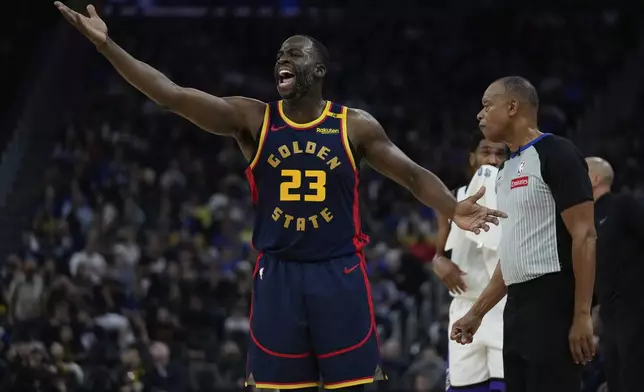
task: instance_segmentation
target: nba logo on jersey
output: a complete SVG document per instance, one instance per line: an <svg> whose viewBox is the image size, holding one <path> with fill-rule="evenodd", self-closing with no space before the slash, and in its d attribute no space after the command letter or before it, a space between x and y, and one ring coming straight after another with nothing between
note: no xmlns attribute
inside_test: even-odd
<svg viewBox="0 0 644 392"><path fill-rule="evenodd" d="M517 175L519 175L523 172L525 165L526 162L524 161L522 161L519 166L517 171Z"/></svg>

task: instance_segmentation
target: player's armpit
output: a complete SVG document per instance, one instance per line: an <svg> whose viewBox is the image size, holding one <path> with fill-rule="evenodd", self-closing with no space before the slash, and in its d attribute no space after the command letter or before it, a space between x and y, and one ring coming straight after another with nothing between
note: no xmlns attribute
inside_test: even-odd
<svg viewBox="0 0 644 392"><path fill-rule="evenodd" d="M416 198L423 203L437 210L442 214L449 217L453 216L456 204L456 200L439 178L432 173L415 163L388 138L384 130L377 120L367 112L357 109L349 109L347 121L348 127L347 131L351 142L358 150L363 152L366 160L374 169L403 186L413 193Z"/></svg>

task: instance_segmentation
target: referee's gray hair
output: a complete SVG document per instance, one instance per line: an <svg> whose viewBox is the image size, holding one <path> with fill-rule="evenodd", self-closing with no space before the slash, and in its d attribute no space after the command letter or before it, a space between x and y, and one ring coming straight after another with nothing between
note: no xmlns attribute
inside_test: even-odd
<svg viewBox="0 0 644 392"><path fill-rule="evenodd" d="M520 100L520 101L529 103L537 111L539 107L539 98L536 89L530 81L523 77L519 76L508 76L497 80L499 82L504 86L506 93L509 93Z"/></svg>

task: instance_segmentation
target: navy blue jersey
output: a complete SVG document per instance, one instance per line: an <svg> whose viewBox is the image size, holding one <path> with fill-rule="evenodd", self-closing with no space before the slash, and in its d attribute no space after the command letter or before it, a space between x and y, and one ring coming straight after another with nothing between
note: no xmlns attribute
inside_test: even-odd
<svg viewBox="0 0 644 392"><path fill-rule="evenodd" d="M360 225L358 187L359 175L347 134L347 107L328 102L322 115L314 121L304 124L298 124L285 117L281 101L267 105L256 154L246 172L249 181L256 214L253 237L253 246L258 250L286 260L303 261L313 261L334 258L354 253L362 247L366 239L361 233Z"/></svg>

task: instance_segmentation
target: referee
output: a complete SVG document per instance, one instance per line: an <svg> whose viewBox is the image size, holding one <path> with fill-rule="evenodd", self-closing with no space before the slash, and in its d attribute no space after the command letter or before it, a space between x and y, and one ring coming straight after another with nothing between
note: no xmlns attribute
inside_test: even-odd
<svg viewBox="0 0 644 392"><path fill-rule="evenodd" d="M502 224L502 235L499 247L500 260L492 279L468 313L453 326L450 338L465 344L470 343L485 314L507 293L507 302L504 314L504 369L507 392L573 392L581 389L581 365L591 360L595 354L591 314L595 267L595 240L593 194L585 160L573 144L565 138L539 132L537 124L538 94L529 81L520 77L506 77L492 83L482 97L483 108L477 116L481 130L488 140L505 143L512 153L498 171L496 186L498 208L509 214Z"/></svg>
<svg viewBox="0 0 644 392"><path fill-rule="evenodd" d="M644 258L642 254L642 245L644 241L644 201L628 194L616 194L611 192L614 172L610 164L602 158L593 157L587 159L589 173L595 199L595 222L598 235L597 250L597 268L596 291L600 309L600 316L603 324L601 341L605 358L605 369L609 392L629 392L643 389L641 372L644 361L644 341L641 336L644 329L644 299L641 293L641 280L644 275Z"/></svg>

